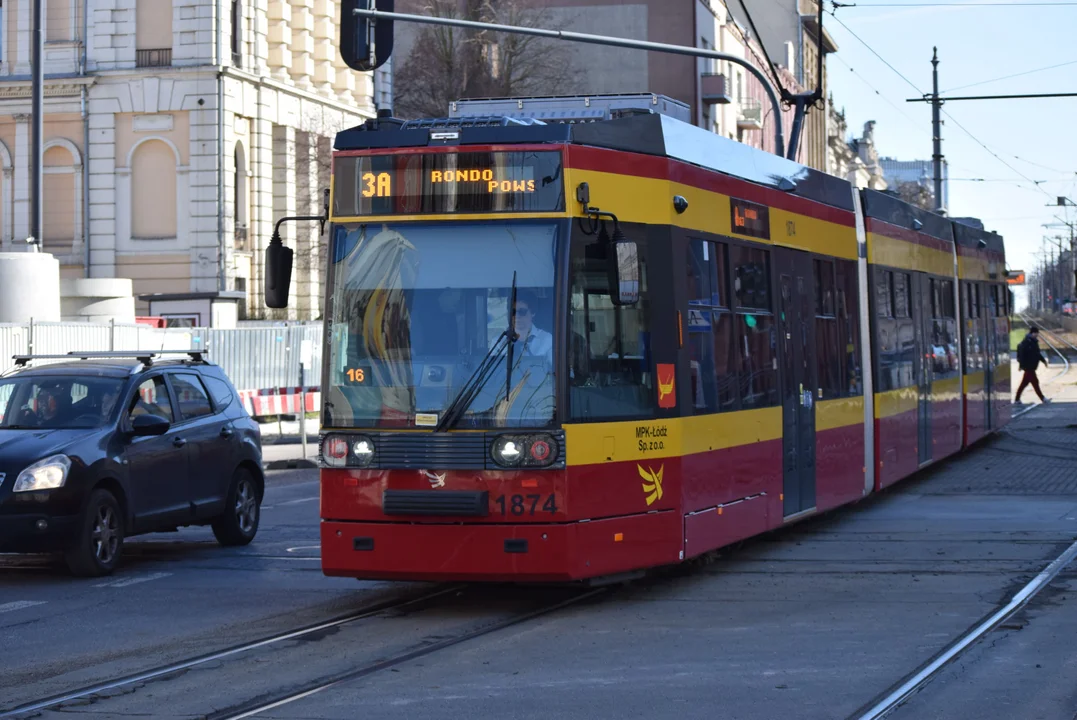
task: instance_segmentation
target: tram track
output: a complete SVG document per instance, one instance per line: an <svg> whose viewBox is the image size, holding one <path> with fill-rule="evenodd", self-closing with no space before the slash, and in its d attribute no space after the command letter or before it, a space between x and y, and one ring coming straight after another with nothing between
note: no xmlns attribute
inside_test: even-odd
<svg viewBox="0 0 1077 720"><path fill-rule="evenodd" d="M919 667L896 682L850 716L848 720L881 720L894 713L929 683L960 658L969 650L1024 609L1037 595L1045 589L1077 559L1077 542L1073 542L1065 550L1046 565L1041 572L1004 602L978 620L973 626ZM1062 359L1064 365L1061 371L1047 382L1056 383L1070 371L1072 365L1060 346L1067 345L1077 361L1077 347L1023 313L1020 317L1031 327L1038 327L1047 346ZM1015 420L1041 405L1032 405L1014 414Z"/></svg>
<svg viewBox="0 0 1077 720"><path fill-rule="evenodd" d="M263 698L208 715L205 720L241 720L300 701L317 694L366 677L416 659L425 657L475 639L502 631L607 593L609 588L588 589L555 603L474 629L426 646L399 653L377 662L370 663L280 694L273 697Z"/></svg>
<svg viewBox="0 0 1077 720"><path fill-rule="evenodd" d="M450 585L409 597L378 602L342 616L327 621L303 626L176 662L160 665L135 673L127 674L58 694L22 703L16 706L0 710L0 718L14 718L61 707L66 704L88 700L99 695L137 686L202 666L237 657L253 651L308 637L387 612L434 600L461 589L462 585Z"/></svg>
<svg viewBox="0 0 1077 720"><path fill-rule="evenodd" d="M532 591L452 584L429 591L371 605L344 616L132 674L122 676L0 710L0 718L24 718L73 709L103 717L150 712L160 707L183 708L181 715L220 720L251 717L484 636L503 631L609 592L610 588ZM211 672L213 693L197 692L208 688L205 674ZM280 677L291 677L286 686L281 688ZM301 668L303 672L284 672L285 668Z"/></svg>

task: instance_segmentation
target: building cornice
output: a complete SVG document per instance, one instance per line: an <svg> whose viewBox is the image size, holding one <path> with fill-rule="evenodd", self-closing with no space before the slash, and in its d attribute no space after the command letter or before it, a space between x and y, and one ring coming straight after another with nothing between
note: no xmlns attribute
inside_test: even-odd
<svg viewBox="0 0 1077 720"><path fill-rule="evenodd" d="M310 92L266 76L257 75L230 67L225 67L222 74L228 78L261 86L298 98L328 106L343 112L367 118L375 118L375 112L367 110Z"/></svg>
<svg viewBox="0 0 1077 720"><path fill-rule="evenodd" d="M93 85L96 79L91 76L73 76L60 78L45 78L43 97L74 97L79 95L83 89ZM32 82L29 78L25 79L0 79L0 100L23 99L32 97Z"/></svg>

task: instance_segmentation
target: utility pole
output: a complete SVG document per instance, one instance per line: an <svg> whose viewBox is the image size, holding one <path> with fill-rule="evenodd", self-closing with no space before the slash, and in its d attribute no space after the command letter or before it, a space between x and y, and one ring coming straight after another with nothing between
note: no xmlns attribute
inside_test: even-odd
<svg viewBox="0 0 1077 720"><path fill-rule="evenodd" d="M43 208L42 204L43 190L42 154L43 132L43 51L44 41L42 15L43 0L32 0L32 97L31 130L31 185L30 242L34 243L36 249L41 250L43 230Z"/></svg>
<svg viewBox="0 0 1077 720"><path fill-rule="evenodd" d="M932 60L933 72L932 113L933 157L934 188L936 212L941 212L943 208L942 187L942 164L943 156L941 152L941 125L940 116L942 103L939 98L937 47L933 47L933 56Z"/></svg>

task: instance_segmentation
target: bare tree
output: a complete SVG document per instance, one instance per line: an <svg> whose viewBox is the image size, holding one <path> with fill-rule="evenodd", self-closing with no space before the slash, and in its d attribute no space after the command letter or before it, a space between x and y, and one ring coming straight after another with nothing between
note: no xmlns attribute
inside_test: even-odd
<svg viewBox="0 0 1077 720"><path fill-rule="evenodd" d="M531 96L556 94L575 73L572 52L566 45L531 36L437 26L424 26L418 31L410 53L397 70L394 85L394 113L403 118L444 116L451 102L461 98ZM420 10L422 14L536 28L562 29L550 8L537 6L524 0L431 0Z"/></svg>

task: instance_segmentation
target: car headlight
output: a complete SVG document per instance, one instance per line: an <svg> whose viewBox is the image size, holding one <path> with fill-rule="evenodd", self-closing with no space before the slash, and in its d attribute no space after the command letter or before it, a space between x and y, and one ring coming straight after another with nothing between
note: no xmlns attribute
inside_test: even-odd
<svg viewBox="0 0 1077 720"><path fill-rule="evenodd" d="M25 492L57 489L65 484L71 465L71 459L62 454L46 458L26 468L19 474L13 487L13 492Z"/></svg>

